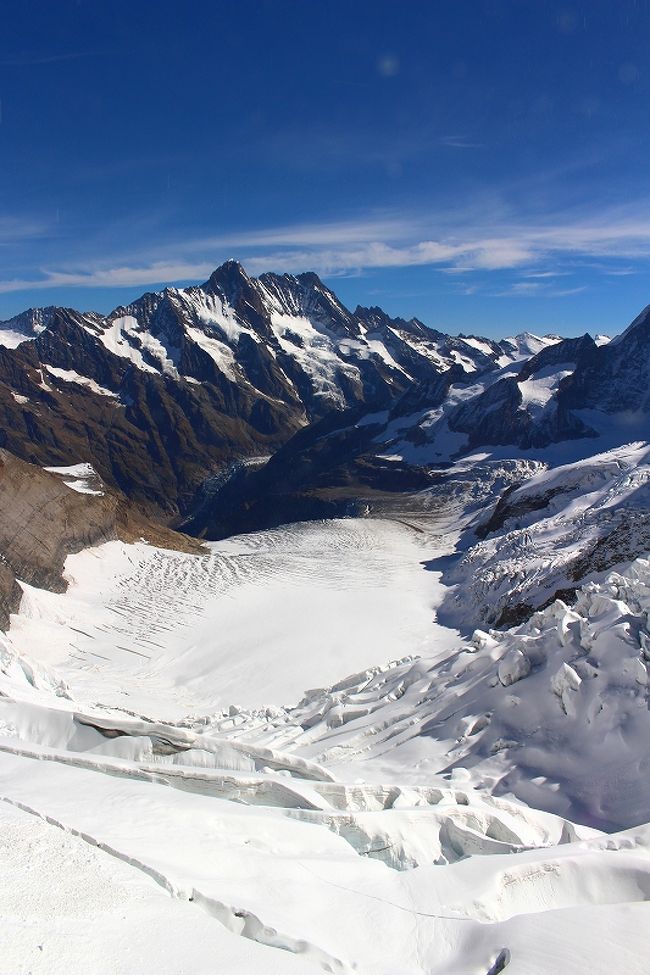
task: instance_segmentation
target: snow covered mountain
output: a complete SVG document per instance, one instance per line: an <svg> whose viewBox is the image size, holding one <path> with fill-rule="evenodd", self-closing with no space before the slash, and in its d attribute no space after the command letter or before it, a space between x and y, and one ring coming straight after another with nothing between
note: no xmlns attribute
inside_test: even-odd
<svg viewBox="0 0 650 975"><path fill-rule="evenodd" d="M458 376L490 374L507 364L525 359L533 349L554 341L522 337L499 344L470 337L448 337L414 320L392 319L377 308L348 311L315 274L250 276L232 260L218 268L203 286L149 294L105 317L63 308L32 309L0 325L0 444L27 461L53 466L89 462L107 482L141 504L169 514L188 510L195 491L205 477L242 458L270 455L300 428L336 410L365 404L372 409L386 408L413 386L426 386L451 368Z"/></svg>
<svg viewBox="0 0 650 975"><path fill-rule="evenodd" d="M233 521L239 531L272 525L270 510L285 519L287 510L294 506L299 518L361 510L388 495L429 486L464 459L470 464L479 455L496 459L523 457L552 465L589 456L648 437L650 368L650 315L646 309L614 342L585 336L574 339L520 337L519 343L506 339L490 369L470 372L456 363L426 382L414 383L383 410L359 405L329 416L298 432L262 467L238 472L233 484L222 484L217 495L201 506L188 523L192 530L218 538Z"/></svg>

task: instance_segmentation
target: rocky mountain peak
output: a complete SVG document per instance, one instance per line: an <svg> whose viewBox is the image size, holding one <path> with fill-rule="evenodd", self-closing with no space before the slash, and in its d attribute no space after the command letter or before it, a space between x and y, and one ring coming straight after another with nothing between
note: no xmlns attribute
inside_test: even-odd
<svg viewBox="0 0 650 975"><path fill-rule="evenodd" d="M1 329L9 336L13 333L15 337L13 344L18 344L21 338L30 339L34 338L44 330L49 327L59 310L56 306L48 306L44 307L32 307L0 324ZM6 345L10 342L8 337Z"/></svg>
<svg viewBox="0 0 650 975"><path fill-rule="evenodd" d="M288 314L307 318L315 324L324 328L336 335L356 337L359 333L359 326L354 317L333 292L326 286L315 272L309 271L297 276L270 272L260 275L259 286L271 299L278 311Z"/></svg>
<svg viewBox="0 0 650 975"><path fill-rule="evenodd" d="M525 363L520 372L518 378L520 380L526 379L539 373L544 369L561 364L573 364L573 368L586 366L591 362L598 347L590 334L586 333L579 337L559 340L547 346L535 354Z"/></svg>
<svg viewBox="0 0 650 975"><path fill-rule="evenodd" d="M645 340L650 341L650 305L647 305L642 311L621 334L613 338L609 344L610 349L619 346L624 345L632 340L639 341Z"/></svg>
<svg viewBox="0 0 650 975"><path fill-rule="evenodd" d="M202 290L209 292L217 292L223 294L231 301L236 302L242 291L251 285L251 280L242 265L237 260L229 259L214 270L207 282L202 285Z"/></svg>

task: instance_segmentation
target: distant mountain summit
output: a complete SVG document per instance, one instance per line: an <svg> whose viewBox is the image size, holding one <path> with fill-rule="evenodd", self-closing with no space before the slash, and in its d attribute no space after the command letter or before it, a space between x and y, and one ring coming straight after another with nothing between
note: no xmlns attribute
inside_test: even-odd
<svg viewBox="0 0 650 975"><path fill-rule="evenodd" d="M593 409L615 414L625 411L647 414L650 410L650 306L647 306L625 331L607 343L598 346L575 373L565 387L566 403L575 409Z"/></svg>

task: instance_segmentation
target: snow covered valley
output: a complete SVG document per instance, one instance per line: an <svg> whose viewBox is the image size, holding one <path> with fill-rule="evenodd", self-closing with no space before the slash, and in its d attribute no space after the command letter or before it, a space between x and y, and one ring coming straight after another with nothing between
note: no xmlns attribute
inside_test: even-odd
<svg viewBox="0 0 650 975"><path fill-rule="evenodd" d="M591 496L577 504L575 467L545 475L537 463L482 462L447 481L445 505L434 490L387 516L300 524L210 544L203 556L111 541L67 558L65 594L28 587L0 649L0 867L3 877L0 973L12 973L357 973L361 975L529 975L541 973L645 973L650 885L650 713L648 705L650 563L641 558L585 579L572 606L558 599L509 630L489 630L484 608L509 578L545 603L576 550L580 524L594 542L593 507L626 510L643 489L644 451L638 445L586 470ZM514 542L528 530L545 538L544 565L530 563L531 548ZM507 495L514 513L485 502L523 479L528 485ZM518 504L525 495L552 494L550 507L537 499L534 518ZM490 515L504 522L482 541L472 533ZM460 585L478 567L479 589Z"/></svg>

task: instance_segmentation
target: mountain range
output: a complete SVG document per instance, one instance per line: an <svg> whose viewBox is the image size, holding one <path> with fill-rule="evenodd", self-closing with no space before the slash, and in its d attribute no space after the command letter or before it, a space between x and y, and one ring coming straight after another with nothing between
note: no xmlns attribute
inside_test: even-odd
<svg viewBox="0 0 650 975"><path fill-rule="evenodd" d="M523 335L497 342L471 336L452 337L429 328L416 319L391 318L378 308L347 309L315 274L248 276L240 264L230 261L218 268L203 286L148 294L106 316L55 307L29 310L0 325L0 445L22 459L45 466L90 462L104 481L159 517L190 516L201 484L239 460L271 456L301 430L297 445L307 444L304 427L320 438L319 421L331 428L333 415L347 412L356 431L348 450L357 455L365 443L400 444L402 460L411 467L430 467L481 445L509 445L525 448L598 434L585 411L647 411L647 350L649 329L647 311L615 342L600 345L587 335L580 339ZM391 464L397 464L397 452L391 449Z"/></svg>

